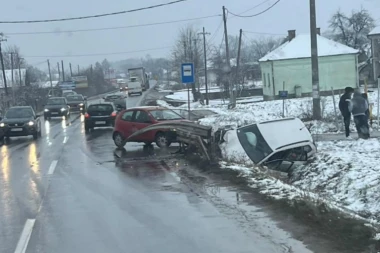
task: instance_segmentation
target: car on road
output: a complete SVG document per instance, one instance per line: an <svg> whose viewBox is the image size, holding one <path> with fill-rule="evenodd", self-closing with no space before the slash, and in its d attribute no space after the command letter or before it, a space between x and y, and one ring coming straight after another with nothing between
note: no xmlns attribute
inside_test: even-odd
<svg viewBox="0 0 380 253"><path fill-rule="evenodd" d="M184 121L183 117L170 109L156 106L147 106L143 107L137 107L122 111L116 117L113 135L113 139L116 146L120 148L125 146L128 138L130 136L135 132L153 124L168 121ZM161 148L170 146L170 144L174 141L175 137L171 131L157 129L150 131L132 138L132 139L127 142L141 142L146 144L150 144L154 142Z"/></svg>
<svg viewBox="0 0 380 253"><path fill-rule="evenodd" d="M232 160L237 159L241 161L251 161L256 165L266 166L271 169L288 173L293 166L301 165L307 163L308 159L316 153L316 148L312 136L302 121L297 118L286 118L284 119L269 121L249 125L235 129L225 130L218 130L215 135L217 139L221 139L220 147L224 154L224 158Z"/></svg>
<svg viewBox="0 0 380 253"><path fill-rule="evenodd" d="M113 103L110 103L106 102L104 103L94 103L89 105L85 114L84 125L85 131L88 132L96 127L107 127L111 126L113 127L115 123L115 119L117 115L117 111Z"/></svg>
<svg viewBox="0 0 380 253"><path fill-rule="evenodd" d="M85 97L80 94L75 94L77 95L70 95L66 97L67 102L70 107L70 112L79 112L83 114L85 114L86 108L86 101Z"/></svg>
<svg viewBox="0 0 380 253"><path fill-rule="evenodd" d="M62 96L65 97L73 95L74 95L78 94L74 91L70 90L63 90L62 92Z"/></svg>
<svg viewBox="0 0 380 253"><path fill-rule="evenodd" d="M31 106L16 106L8 109L4 116L0 122L0 127L2 134L0 137L1 142L5 138L9 139L10 137L27 136L32 135L35 140L41 135L41 124L39 115L36 114L34 110Z"/></svg>
<svg viewBox="0 0 380 253"><path fill-rule="evenodd" d="M142 85L140 81L135 77L131 77L128 83L128 96L131 96L133 94L137 94L141 96L143 93Z"/></svg>
<svg viewBox="0 0 380 253"><path fill-rule="evenodd" d="M114 102L118 100L125 100L126 96L125 94L120 93L118 94L109 94L103 97L103 98L105 102Z"/></svg>
<svg viewBox="0 0 380 253"><path fill-rule="evenodd" d="M64 97L52 97L47 100L46 106L45 104L44 109L44 119L47 120L51 119L53 117L60 117L64 116L66 120L69 118L70 114L70 106L69 106L66 98Z"/></svg>

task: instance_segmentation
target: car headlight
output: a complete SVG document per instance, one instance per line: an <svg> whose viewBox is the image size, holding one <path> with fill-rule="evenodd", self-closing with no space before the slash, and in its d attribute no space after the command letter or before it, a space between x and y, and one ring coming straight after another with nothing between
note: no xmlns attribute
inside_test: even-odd
<svg viewBox="0 0 380 253"><path fill-rule="evenodd" d="M61 110L62 112L66 110L65 108L61 108Z"/></svg>
<svg viewBox="0 0 380 253"><path fill-rule="evenodd" d="M50 110L48 109L44 109L44 112L48 112Z"/></svg>
<svg viewBox="0 0 380 253"><path fill-rule="evenodd" d="M33 126L34 124L34 122L33 121L29 121L28 124L29 126Z"/></svg>
<svg viewBox="0 0 380 253"><path fill-rule="evenodd" d="M79 106L83 106L85 104L81 103L80 102Z"/></svg>
<svg viewBox="0 0 380 253"><path fill-rule="evenodd" d="M0 123L0 127L5 127L5 123Z"/></svg>

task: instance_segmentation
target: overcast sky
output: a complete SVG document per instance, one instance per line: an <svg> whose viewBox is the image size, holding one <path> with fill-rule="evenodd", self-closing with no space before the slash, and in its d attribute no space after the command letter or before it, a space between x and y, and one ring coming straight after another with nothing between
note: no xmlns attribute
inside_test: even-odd
<svg viewBox="0 0 380 253"><path fill-rule="evenodd" d="M155 50L137 53L74 57L59 57L63 55L81 55L136 51L155 48L169 47L173 45L180 28L190 23L200 29L204 26L208 32L213 33L207 39L213 38L212 43L219 45L222 39L223 29L215 33L221 21L221 17L215 17L196 21L152 26L124 29L101 31L27 35L9 35L4 45L17 45L28 62L44 69L44 62L49 58L53 65L58 61L63 60L68 64L85 66L105 58L111 61L134 57L143 57L148 53L153 57L164 57L169 55L170 49ZM0 32L6 33L40 32L45 31L60 31L134 25L200 17L211 15L221 14L223 4L233 13L240 13L265 1L263 0L189 0L173 5L139 12L107 17L83 20L60 22L29 24L0 24ZM0 20L29 20L63 18L106 13L143 7L172 1L170 0L151 0L137 1L115 0L108 1L100 0L67 0L63 1L41 0L31 0L8 1L3 0ZM269 11L259 16L251 18L233 18L229 14L228 27L228 33L236 36L240 28L246 31L279 34L286 34L288 29L296 29L298 33L309 33L309 0L281 0L276 6ZM328 27L328 18L339 8L344 12L349 12L362 6L370 11L374 18L380 20L380 0L316 0L317 8L317 24L324 32ZM244 14L248 15L257 13L271 6L277 0L270 0L264 4ZM269 36L250 33L244 39L260 36Z"/></svg>

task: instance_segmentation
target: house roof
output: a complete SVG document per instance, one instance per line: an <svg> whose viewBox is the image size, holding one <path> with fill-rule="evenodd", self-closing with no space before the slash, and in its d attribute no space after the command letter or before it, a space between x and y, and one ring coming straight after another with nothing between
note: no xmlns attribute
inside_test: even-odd
<svg viewBox="0 0 380 253"><path fill-rule="evenodd" d="M267 61L291 59L303 58L307 58L311 57L311 43L310 34L300 34L290 41L286 42L259 60L260 62ZM318 52L318 56L329 56L351 54L356 54L360 51L347 46L318 35L317 34Z"/></svg>
<svg viewBox="0 0 380 253"><path fill-rule="evenodd" d="M380 35L380 26L378 26L374 28L368 35Z"/></svg>

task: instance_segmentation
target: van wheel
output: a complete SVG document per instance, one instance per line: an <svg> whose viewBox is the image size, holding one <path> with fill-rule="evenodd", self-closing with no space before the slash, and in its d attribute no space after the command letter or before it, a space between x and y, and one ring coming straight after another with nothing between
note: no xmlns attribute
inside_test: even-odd
<svg viewBox="0 0 380 253"><path fill-rule="evenodd" d="M125 138L119 133L117 132L113 134L113 138L115 145L119 148L123 148L125 146L126 142Z"/></svg>
<svg viewBox="0 0 380 253"><path fill-rule="evenodd" d="M171 143L168 138L166 134L161 132L162 133L157 133L156 137L155 138L156 145L161 148L169 147Z"/></svg>

